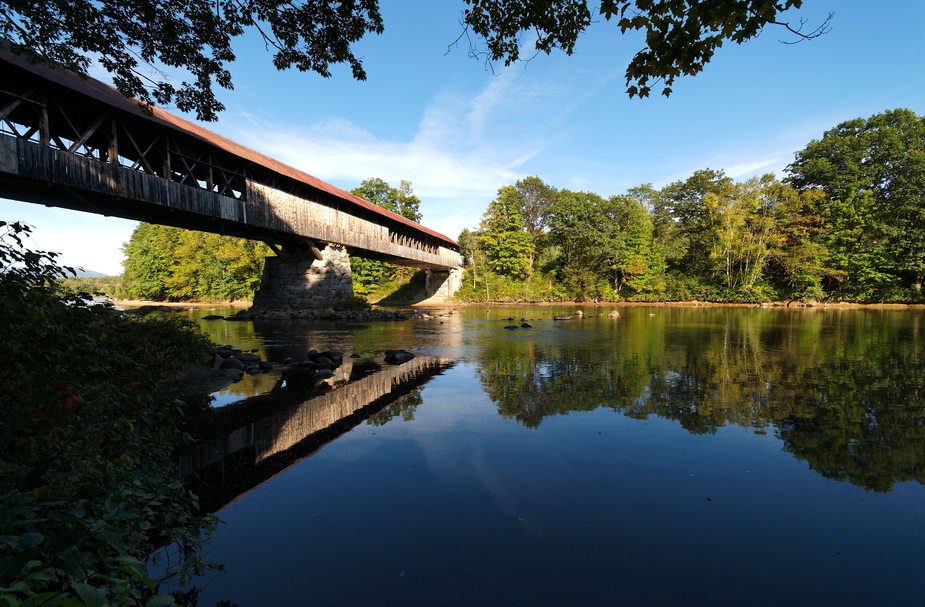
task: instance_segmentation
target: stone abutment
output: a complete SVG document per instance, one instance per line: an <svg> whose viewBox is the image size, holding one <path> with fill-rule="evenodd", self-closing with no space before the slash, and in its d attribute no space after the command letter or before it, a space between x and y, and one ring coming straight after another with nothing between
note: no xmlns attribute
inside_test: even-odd
<svg viewBox="0 0 925 607"><path fill-rule="evenodd" d="M312 251L291 250L283 249L278 256L266 258L260 287L254 298L254 306L262 308L281 308L285 307L314 308L330 307L353 298L352 277L349 256L344 246L328 244L322 251L319 260Z"/></svg>

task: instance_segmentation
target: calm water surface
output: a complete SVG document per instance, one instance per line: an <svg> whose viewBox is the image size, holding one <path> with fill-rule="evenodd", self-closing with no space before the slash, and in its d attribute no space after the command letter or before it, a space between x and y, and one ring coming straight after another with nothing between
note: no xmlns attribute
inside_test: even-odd
<svg viewBox="0 0 925 607"><path fill-rule="evenodd" d="M184 465L224 522L210 545L212 558L226 563L226 571L200 579L202 607L227 598L243 607L276 605L922 605L925 598L925 319L924 311L622 308L617 321L605 317L610 308L584 307L585 319L555 322L551 315L576 308L465 308L434 320L362 325L201 321L214 340L259 350L270 361L301 357L309 349L335 349L361 357L347 360L333 390L278 373L249 377L219 394L199 416L200 451ZM399 370L381 362L384 349L414 348L419 357ZM534 328L503 329L524 317Z"/></svg>

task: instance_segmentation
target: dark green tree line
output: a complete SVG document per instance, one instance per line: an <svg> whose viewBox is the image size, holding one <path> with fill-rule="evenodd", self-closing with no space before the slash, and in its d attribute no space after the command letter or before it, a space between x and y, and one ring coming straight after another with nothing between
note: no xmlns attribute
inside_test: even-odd
<svg viewBox="0 0 925 607"><path fill-rule="evenodd" d="M847 121L826 132L820 140L815 140L799 153L789 168L788 182L801 191L820 190L826 194L819 207L818 220L824 232L823 242L827 250L826 262L831 269L826 285L829 290L857 298L877 298L877 292L900 292L911 287L919 293L925 280L925 120L906 109L896 109L865 119Z"/></svg>
<svg viewBox="0 0 925 607"><path fill-rule="evenodd" d="M925 121L909 110L895 110L841 124L797 153L783 182L769 174L737 182L720 171L707 169L658 189L646 184L606 199L596 193L546 189L553 194L530 232L525 219L531 212L523 196L517 195L525 183L542 184L535 176L501 188L489 206L478 229L459 235L470 268L460 296L465 299L550 300L700 300L726 302L758 302L776 300L838 300L863 302L922 301L925 276ZM537 276L531 272L536 259Z"/></svg>

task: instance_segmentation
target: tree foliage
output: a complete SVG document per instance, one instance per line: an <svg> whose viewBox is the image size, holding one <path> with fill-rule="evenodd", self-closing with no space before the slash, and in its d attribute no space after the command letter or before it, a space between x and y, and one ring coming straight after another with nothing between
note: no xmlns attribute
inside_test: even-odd
<svg viewBox="0 0 925 607"><path fill-rule="evenodd" d="M235 60L234 39L253 29L262 37L277 70L293 68L330 77L332 64L347 63L358 81L367 78L362 63L351 47L368 33L383 33L384 27L377 0L298 0L282 3L263 0L187 0L179 3L166 0L130 0L117 3L82 0L66 2L11 0L0 5L0 38L9 42L9 49L33 61L61 67L86 75L93 59L111 74L118 91L147 105L174 103L181 111L195 112L200 120L213 121L224 107L216 98L214 87L233 89L229 64ZM471 31L486 41L488 58L509 64L519 59L522 33L536 34L535 51L548 53L557 48L571 55L580 36L598 16L615 21L621 32L644 31L645 46L631 59L626 71L629 96L648 97L654 82L664 81L663 94L668 95L677 76L698 74L727 40L738 44L757 36L768 24L787 28L797 40L815 37L826 31L830 18L808 33L779 19L782 12L802 6L802 0L742 0L718 2L703 0L602 0L597 8L587 0L464 0L463 35ZM180 84L163 72L172 70L181 72Z"/></svg>
<svg viewBox="0 0 925 607"><path fill-rule="evenodd" d="M659 275L663 269L664 263L652 236L653 229L651 217L642 204L632 196L615 196L605 199L595 194L562 190L550 212L549 227L550 242L559 248L559 257L550 264L579 299L611 299L624 295L624 287L637 294L654 294L660 291Z"/></svg>
<svg viewBox="0 0 925 607"><path fill-rule="evenodd" d="M152 224L140 223L123 249L126 255L121 295L131 298L149 300L186 300L198 301L251 299L261 280L264 258L271 253L264 243L209 233Z"/></svg>
<svg viewBox="0 0 925 607"><path fill-rule="evenodd" d="M62 2L32 2L25 0L11 0L0 6L0 36L10 42L10 49L31 61L60 66L85 75L93 58L110 73L119 92L148 104L175 104L182 111L195 112L199 120L213 121L224 107L216 98L213 85L232 90L232 77L226 66L236 59L231 40L254 28L264 39L277 69L295 68L329 77L332 64L349 63L354 77L362 81L366 76L360 59L355 56L350 46L369 32L382 33L383 27L377 0L331 0L282 3L259 0L230 1L192 0L177 2L166 0L132 0L115 3L81 0ZM177 86L162 72L162 68L182 70L184 80ZM158 76L149 75L152 66Z"/></svg>
<svg viewBox="0 0 925 607"><path fill-rule="evenodd" d="M403 266L366 258L356 255L351 255L351 266L354 293L362 297L372 297L378 299L400 287L409 276ZM397 189L381 178L373 177L362 181L358 187L353 189L350 193L416 222L421 222L420 199L414 194L410 180L401 180Z"/></svg>
<svg viewBox="0 0 925 607"><path fill-rule="evenodd" d="M853 295L864 295L899 284L921 290L925 275L925 120L907 109L896 109L864 119L846 121L826 132L821 139L810 142L788 168L791 174L787 181L802 191L819 189L828 196L819 211L827 233L828 262L837 273L838 289Z"/></svg>
<svg viewBox="0 0 925 607"><path fill-rule="evenodd" d="M486 41L488 58L501 61L508 65L520 59L522 36L526 31L536 36L534 51L548 54L557 48L571 55L581 34L594 22L597 15L615 23L621 32L638 31L644 33L645 46L631 59L625 73L629 96L648 97L654 83L663 82L662 94L669 96L676 77L700 73L726 40L740 44L756 36L768 25L780 26L790 31L797 40L815 38L826 31L833 15L811 32L802 32L802 22L798 27L779 20L781 13L802 7L802 0L739 0L722 2L686 0L602 0L596 8L587 0L465 0L469 6L464 14L465 24Z"/></svg>
<svg viewBox="0 0 925 607"><path fill-rule="evenodd" d="M533 248L530 236L526 230L526 225L519 195L516 186L504 186L499 190L496 198L490 202L480 224L480 238L486 254L486 263L491 270L499 274L523 279L527 276L530 265L530 258Z"/></svg>
<svg viewBox="0 0 925 607"><path fill-rule="evenodd" d="M350 191L355 195L398 214L406 218L419 223L423 217L419 208L421 200L414 193L410 181L401 179L399 187L395 188L380 178L373 177L362 181L360 185Z"/></svg>
<svg viewBox="0 0 925 607"><path fill-rule="evenodd" d="M523 180L500 189L498 197L490 203L478 231L459 235L470 271L460 296L467 300L499 298L534 301L564 299L698 300L740 302L825 299L865 302L922 302L925 276L925 126L925 120L908 110L896 110L840 124L797 154L784 183L769 174L737 182L718 170L705 169L657 190L648 183L607 199L593 192L547 189L555 194L533 238L528 232L524 218ZM539 275L525 273L535 256Z"/></svg>

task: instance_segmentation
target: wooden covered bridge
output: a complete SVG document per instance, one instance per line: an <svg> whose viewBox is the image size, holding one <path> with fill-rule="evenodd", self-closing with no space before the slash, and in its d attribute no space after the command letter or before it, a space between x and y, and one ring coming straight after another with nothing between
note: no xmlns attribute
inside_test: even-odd
<svg viewBox="0 0 925 607"><path fill-rule="evenodd" d="M0 197L81 211L265 241L278 256L268 259L256 305L327 305L352 294L348 256L352 254L428 270L428 296L450 296L458 289L460 257L457 243L443 235L156 107L149 116L107 84L60 69L52 70L7 53L0 53Z"/></svg>

